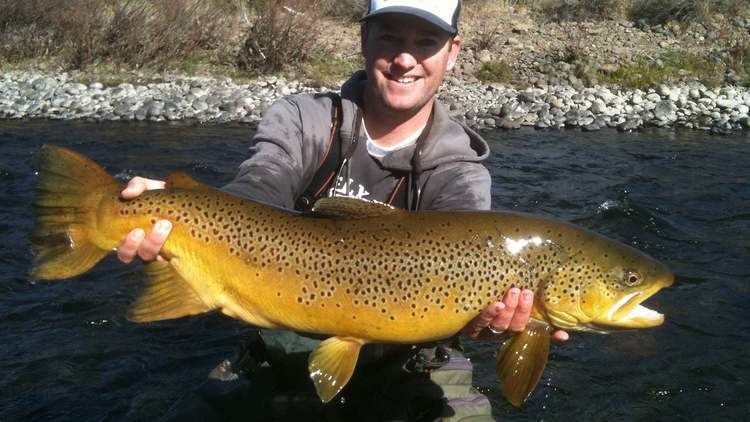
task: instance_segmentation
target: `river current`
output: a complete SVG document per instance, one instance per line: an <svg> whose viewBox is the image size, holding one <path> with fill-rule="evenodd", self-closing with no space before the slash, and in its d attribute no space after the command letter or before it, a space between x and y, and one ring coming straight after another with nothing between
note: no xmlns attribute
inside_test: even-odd
<svg viewBox="0 0 750 422"><path fill-rule="evenodd" d="M572 340L554 347L541 382L524 407L518 410L502 400L494 380L495 342L464 342L475 366L475 385L491 398L496 417L506 420L743 420L750 412L750 191L750 133L716 136L690 131L646 131L637 133L560 131L548 132L525 130L485 133L493 153L486 163L493 177L493 207L534 213L568 220L637 247L673 268L677 282L647 301L647 305L667 315L665 325L654 329L627 331L607 335L572 333ZM252 131L246 126L202 126L137 123L94 123L43 121L0 121L0 363L0 420L152 420L162 415L183 395L202 382L215 364L231 355L247 326L216 314L141 325L124 319L142 276L137 265L125 266L110 257L86 274L67 281L31 283L27 277L32 255L27 236L33 231L33 188L38 148L46 142L69 147L86 154L122 180L138 174L162 179L171 171L182 170L215 187L230 180L245 155Z"/></svg>

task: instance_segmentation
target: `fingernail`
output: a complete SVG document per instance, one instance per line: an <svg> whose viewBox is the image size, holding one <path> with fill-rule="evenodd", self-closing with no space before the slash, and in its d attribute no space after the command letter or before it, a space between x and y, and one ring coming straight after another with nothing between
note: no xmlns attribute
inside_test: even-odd
<svg viewBox="0 0 750 422"><path fill-rule="evenodd" d="M519 289L515 288L514 288L510 290L509 294L512 296L517 296L519 293Z"/></svg>
<svg viewBox="0 0 750 422"><path fill-rule="evenodd" d="M523 293L523 299L527 301L529 301L533 299L533 296L532 292L528 291L527 291Z"/></svg>
<svg viewBox="0 0 750 422"><path fill-rule="evenodd" d="M165 220L160 220L156 225L155 229L161 233L165 233L171 230L171 224L169 221Z"/></svg>
<svg viewBox="0 0 750 422"><path fill-rule="evenodd" d="M496 304L495 308L498 313L505 309L505 304L501 302L497 304Z"/></svg>
<svg viewBox="0 0 750 422"><path fill-rule="evenodd" d="M132 233L131 235L134 240L138 241L142 240L145 236L145 232L141 229L135 229Z"/></svg>

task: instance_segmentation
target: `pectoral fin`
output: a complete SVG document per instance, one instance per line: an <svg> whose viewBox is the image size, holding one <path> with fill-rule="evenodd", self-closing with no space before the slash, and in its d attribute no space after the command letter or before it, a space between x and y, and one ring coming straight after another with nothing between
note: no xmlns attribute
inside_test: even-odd
<svg viewBox="0 0 750 422"><path fill-rule="evenodd" d="M353 373L358 357L360 349L364 342L360 339L348 337L331 337L321 343L310 355L308 367L312 381L320 398L324 402L328 402L336 396L349 381Z"/></svg>
<svg viewBox="0 0 750 422"><path fill-rule="evenodd" d="M552 327L547 323L533 319L528 323L525 331L514 336L504 342L497 356L496 372L501 384L503 394L509 402L518 407L524 403L539 381L548 360Z"/></svg>
<svg viewBox="0 0 750 422"><path fill-rule="evenodd" d="M145 266L145 271L148 278L147 285L143 293L132 306L129 312L128 319L135 322L147 322L171 319L203 313L213 310L203 302L193 288L177 273L172 265L165 261L155 261Z"/></svg>

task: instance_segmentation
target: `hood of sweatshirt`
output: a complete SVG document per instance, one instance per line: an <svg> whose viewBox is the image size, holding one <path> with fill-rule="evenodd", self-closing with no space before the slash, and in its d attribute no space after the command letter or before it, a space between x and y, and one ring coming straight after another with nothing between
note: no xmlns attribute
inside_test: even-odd
<svg viewBox="0 0 750 422"><path fill-rule="evenodd" d="M451 118L445 107L436 100L434 104L432 125L426 138L421 145L415 145L395 151L377 160L386 168L399 171L412 171L414 157L416 157L422 170L429 170L441 165L452 162L479 162L487 158L489 154L489 147L479 134ZM366 72L358 71L343 85L341 91L343 114L343 119L341 129L341 137L345 140L350 140L356 127L357 110L361 107L364 89L367 79ZM359 139L363 142L366 138L364 128L360 128Z"/></svg>

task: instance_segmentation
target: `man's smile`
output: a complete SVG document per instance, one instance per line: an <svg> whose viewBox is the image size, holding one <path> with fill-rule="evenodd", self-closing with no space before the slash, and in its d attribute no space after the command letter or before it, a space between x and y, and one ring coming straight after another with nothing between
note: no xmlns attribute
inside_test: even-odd
<svg viewBox="0 0 750 422"><path fill-rule="evenodd" d="M389 74L385 76L387 77L387 79L393 82L396 82L403 85L408 85L413 83L419 79L418 77L414 76L399 76L397 77Z"/></svg>

